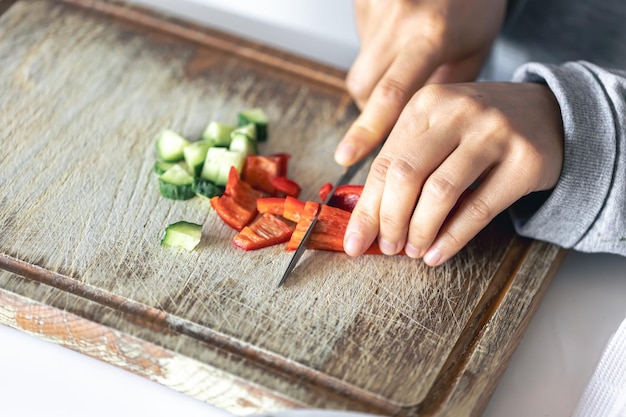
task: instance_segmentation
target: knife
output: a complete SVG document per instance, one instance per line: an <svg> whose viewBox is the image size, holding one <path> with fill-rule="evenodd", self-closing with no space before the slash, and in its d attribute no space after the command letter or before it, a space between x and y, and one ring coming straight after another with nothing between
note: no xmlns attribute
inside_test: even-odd
<svg viewBox="0 0 626 417"><path fill-rule="evenodd" d="M302 239L292 257L278 284L278 287L282 286L290 274L305 251L307 243L318 220L319 216L319 211L318 211L305 233ZM371 158L365 157L360 161L346 168L334 184L330 192L322 203L324 205L328 204L339 186L347 184L367 161ZM377 151L380 150L380 146L372 153L377 155Z"/></svg>

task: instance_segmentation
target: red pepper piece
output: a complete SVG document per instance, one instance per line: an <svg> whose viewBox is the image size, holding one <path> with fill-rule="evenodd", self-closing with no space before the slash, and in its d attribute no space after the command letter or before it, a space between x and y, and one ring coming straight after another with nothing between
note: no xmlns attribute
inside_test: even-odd
<svg viewBox="0 0 626 417"><path fill-rule="evenodd" d="M239 231L244 227L252 222L257 215L256 202L261 196L260 192L252 188L252 186L244 181L239 179L239 174L235 168L231 167L228 180L223 195L211 198L211 205L222 220L235 230Z"/></svg>
<svg viewBox="0 0 626 417"><path fill-rule="evenodd" d="M304 211L305 206L304 202L296 198L288 196L284 200L284 210L282 216L287 219L295 222L299 221Z"/></svg>
<svg viewBox="0 0 626 417"><path fill-rule="evenodd" d="M271 180L272 185L278 193L283 193L284 195L293 197L297 198L300 194L301 190L300 186L294 181L284 176L276 177Z"/></svg>
<svg viewBox="0 0 626 417"><path fill-rule="evenodd" d="M258 199L256 203L258 212L261 213L269 213L282 216L284 211L285 202L285 198L279 197L263 197Z"/></svg>
<svg viewBox="0 0 626 417"><path fill-rule="evenodd" d="M295 250L304 236L316 213L319 206L319 213L318 220L307 243L307 249L321 250L343 252L343 241L348 222L351 216L350 212L335 207L324 205L308 201L306 204L300 220L297 224L295 229L289 241L286 246L286 250ZM383 254L375 241L365 253L368 254Z"/></svg>
<svg viewBox="0 0 626 417"><path fill-rule="evenodd" d="M352 212L361 195L363 189L363 185L355 185L347 184L345 185L338 186L328 204L328 205ZM325 201L332 188L332 183L326 183L319 190L320 200Z"/></svg>
<svg viewBox="0 0 626 417"><path fill-rule="evenodd" d="M269 213L265 213L259 217L250 225L243 228L233 239L233 244L237 247L246 251L259 249L274 245L283 243L288 241L292 235L293 229L278 217Z"/></svg>
<svg viewBox="0 0 626 417"><path fill-rule="evenodd" d="M271 195L276 195L276 187L271 183L274 178L286 176L287 172L287 162L290 156L289 154L276 154L268 156L260 155L249 155L246 159L242 172L242 179L250 184L255 188Z"/></svg>

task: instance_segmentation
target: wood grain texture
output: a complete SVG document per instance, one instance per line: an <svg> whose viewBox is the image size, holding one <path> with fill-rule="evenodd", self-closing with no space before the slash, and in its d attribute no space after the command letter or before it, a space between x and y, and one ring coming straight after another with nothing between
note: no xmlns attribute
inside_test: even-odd
<svg viewBox="0 0 626 417"><path fill-rule="evenodd" d="M406 257L365 256L355 259L339 253L307 252L283 289L275 286L291 255L278 247L244 254L229 244L233 234L201 198L184 202L162 199L153 171L155 137L163 128L171 128L190 138L197 138L209 120L232 121L239 110L260 105L270 115L270 140L261 146L261 153L291 152L290 175L304 187L304 198L314 198L319 186L339 175L341 169L332 162L333 148L357 113L343 87L340 72L208 30L165 19L116 2L78 1L18 1L0 17L0 230L0 298L0 322L56 340L58 318L90 326L114 341L98 347L98 338L86 333L60 343L124 367L125 360L109 354L131 344L146 357L133 371L172 386L149 357L168 354L192 374L196 367L200 382L183 386L183 391L241 414L301 406L352 409L399 415L479 415L493 389L563 254L560 248L516 237L506 217L499 217L461 253L441 267L433 269ZM201 247L189 253L159 246L164 227L180 219L204 224ZM211 394L210 385L223 376L228 383L220 398ZM251 407L236 406L249 390ZM18 319L25 308L31 320Z"/></svg>

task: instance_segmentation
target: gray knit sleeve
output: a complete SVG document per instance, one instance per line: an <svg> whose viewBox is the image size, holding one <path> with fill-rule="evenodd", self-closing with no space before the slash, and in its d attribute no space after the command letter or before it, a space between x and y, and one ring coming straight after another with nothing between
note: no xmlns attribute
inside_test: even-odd
<svg viewBox="0 0 626 417"><path fill-rule="evenodd" d="M608 70L586 62L571 62L561 65L549 65L534 63L525 64L514 74L513 81L545 83L555 95L559 103L563 119L564 135L564 160L560 178L554 189L537 203L541 193L525 197L512 206L510 210L518 234L585 252L605 252L626 255L626 72Z"/></svg>

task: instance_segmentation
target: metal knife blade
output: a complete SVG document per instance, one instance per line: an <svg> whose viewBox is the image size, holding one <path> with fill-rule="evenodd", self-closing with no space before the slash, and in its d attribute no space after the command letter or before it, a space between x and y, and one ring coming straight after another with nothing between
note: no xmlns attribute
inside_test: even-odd
<svg viewBox="0 0 626 417"><path fill-rule="evenodd" d="M313 219L291 259L278 284L278 287L282 286L285 281L294 268L306 249L306 245L318 220L319 212ZM343 172L334 184L326 199L321 204L328 204L338 187L348 183L360 169L369 159L369 157L367 157L347 168Z"/></svg>

